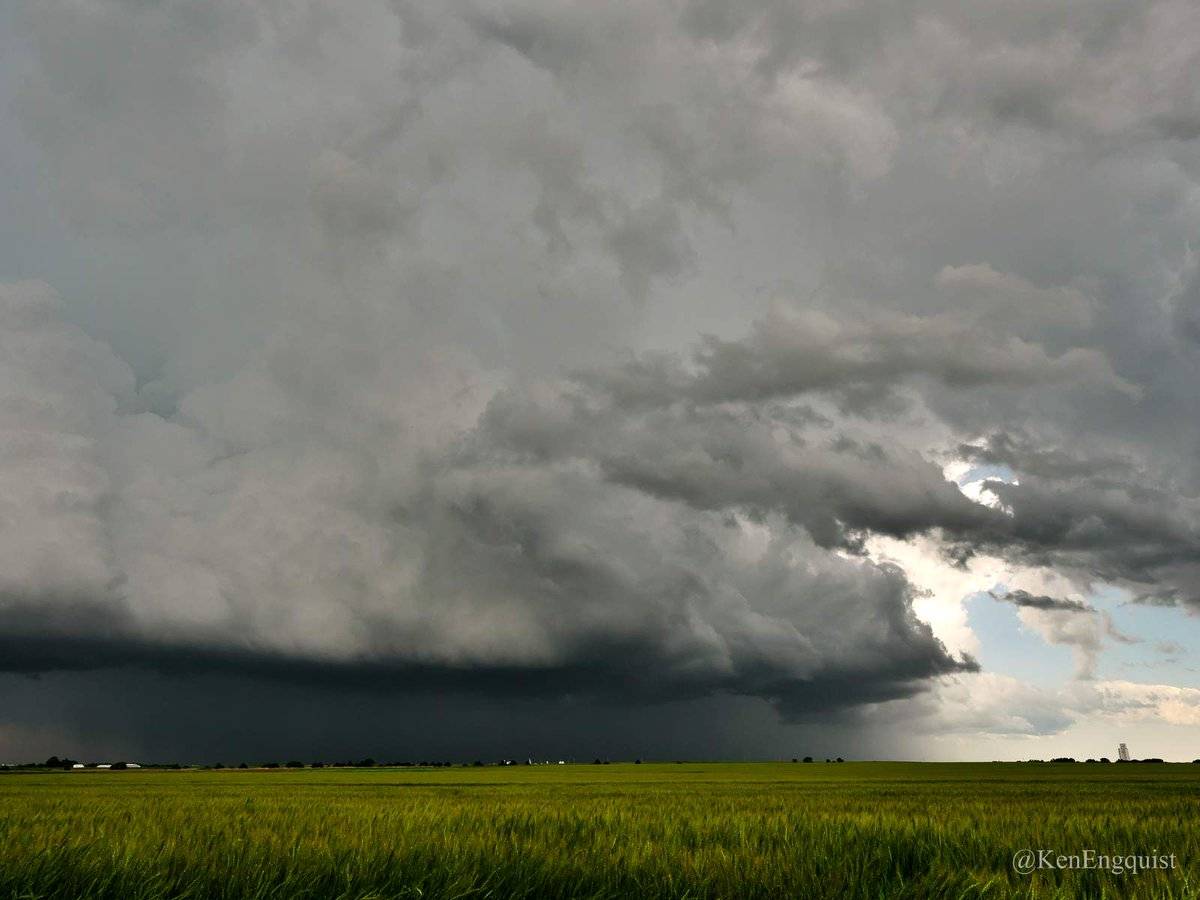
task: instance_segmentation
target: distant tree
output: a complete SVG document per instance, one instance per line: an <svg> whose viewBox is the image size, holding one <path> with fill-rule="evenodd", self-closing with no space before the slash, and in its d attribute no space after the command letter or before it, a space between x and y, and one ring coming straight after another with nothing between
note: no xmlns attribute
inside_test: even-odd
<svg viewBox="0 0 1200 900"><path fill-rule="evenodd" d="M826 757L824 761L827 763L831 763L831 759Z"/></svg>
<svg viewBox="0 0 1200 900"><path fill-rule="evenodd" d="M62 761L56 756L51 756L45 761L44 766L48 768L62 768Z"/></svg>
<svg viewBox="0 0 1200 900"><path fill-rule="evenodd" d="M839 763L843 763L846 761L841 757L840 756L836 758L836 762Z"/></svg>
<svg viewBox="0 0 1200 900"><path fill-rule="evenodd" d="M810 756L806 756L802 759L804 763L812 763L814 759Z"/></svg>
<svg viewBox="0 0 1200 900"><path fill-rule="evenodd" d="M1111 762L1109 758L1105 757L1101 757L1099 761L1100 763L1104 764L1108 764Z"/></svg>
<svg viewBox="0 0 1200 900"><path fill-rule="evenodd" d="M600 765L602 764L602 760L598 758L596 758L593 763L595 765Z"/></svg>
<svg viewBox="0 0 1200 900"><path fill-rule="evenodd" d="M111 769L118 770L124 770L128 768L128 764L124 761L114 762Z"/></svg>
<svg viewBox="0 0 1200 900"><path fill-rule="evenodd" d="M359 767L373 767L377 764L374 759L369 757L363 759L356 764Z"/></svg>
<svg viewBox="0 0 1200 900"><path fill-rule="evenodd" d="M238 767L240 769L248 769L248 764L245 762L241 762Z"/></svg>
<svg viewBox="0 0 1200 900"><path fill-rule="evenodd" d="M320 761L316 761L311 764L311 767L315 769L318 768L325 768L325 763Z"/></svg>
<svg viewBox="0 0 1200 900"><path fill-rule="evenodd" d="M792 763L796 763L798 762L798 758L793 757L791 760Z"/></svg>
<svg viewBox="0 0 1200 900"><path fill-rule="evenodd" d="M218 762L213 765L214 770L215 769L220 770L225 768L224 764L220 762Z"/></svg>
<svg viewBox="0 0 1200 900"><path fill-rule="evenodd" d="M635 765L641 765L643 761L639 758L638 758L634 760Z"/></svg>
<svg viewBox="0 0 1200 900"><path fill-rule="evenodd" d="M280 768L280 764L277 762L267 762L262 765L262 768L271 769L276 769Z"/></svg>
<svg viewBox="0 0 1200 900"><path fill-rule="evenodd" d="M286 763L286 767L294 769L299 768L304 768L304 763L300 761L292 760Z"/></svg>
<svg viewBox="0 0 1200 900"><path fill-rule="evenodd" d="M1193 762L1193 764L1200 764L1200 759L1195 759L1191 762Z"/></svg>

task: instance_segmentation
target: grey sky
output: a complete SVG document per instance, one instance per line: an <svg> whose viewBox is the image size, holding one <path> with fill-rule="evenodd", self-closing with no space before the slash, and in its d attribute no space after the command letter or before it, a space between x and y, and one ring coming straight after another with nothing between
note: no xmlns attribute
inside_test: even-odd
<svg viewBox="0 0 1200 900"><path fill-rule="evenodd" d="M307 685L305 739L329 754L355 754L316 732L347 734L339 703L396 700L398 716L447 696L432 748L478 736L478 711L573 703L554 746L586 755L615 708L653 732L651 709L676 708L645 744L683 755L771 753L822 721L869 754L943 753L963 734L977 754L997 735L1065 735L1081 723L1146 714L1193 741L1192 683L1119 680L1106 666L1123 639L1152 662L1154 642L1125 634L1095 596L1169 609L1186 631L1200 609L1200 267L1193 245L1200 230L1200 15L1192 2L747 3L373 2L85 2L12 3L0 17L0 665L17 702L0 719L0 750L35 753L54 734L81 753L90 731L63 697L94 678L176 684L197 715L156 746L132 710L104 732L105 747L176 754L205 720L198 685L234 678L265 708L290 709ZM1044 645L1076 653L1074 675L1052 692L977 663L990 635L971 629L964 597L992 590ZM707 705L756 724L713 738L670 724ZM258 747L222 715L230 756ZM292 714L263 717L286 738Z"/></svg>

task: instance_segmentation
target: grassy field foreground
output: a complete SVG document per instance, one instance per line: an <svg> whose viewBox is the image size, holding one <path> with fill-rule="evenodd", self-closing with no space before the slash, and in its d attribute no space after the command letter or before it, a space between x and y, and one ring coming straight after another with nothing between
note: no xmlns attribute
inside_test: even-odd
<svg viewBox="0 0 1200 900"><path fill-rule="evenodd" d="M1200 765L816 764L668 764L489 768L260 771L96 772L0 775L0 898L331 898L604 897L773 898L914 897L1200 897ZM1179 868L1118 875L1097 870L1015 873L1012 858L1022 848L1060 853L1175 854Z"/></svg>

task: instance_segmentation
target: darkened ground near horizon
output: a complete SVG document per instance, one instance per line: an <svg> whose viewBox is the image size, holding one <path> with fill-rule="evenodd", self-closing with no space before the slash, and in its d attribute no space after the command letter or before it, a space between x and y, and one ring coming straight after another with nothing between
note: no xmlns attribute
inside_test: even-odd
<svg viewBox="0 0 1200 900"><path fill-rule="evenodd" d="M1200 317L1200 10L1191 0L809 2L668 0L617 6L540 0L373 0L338 9L306 0L183 2L16 0L0 10L0 763L48 757L208 761L280 758L745 758L819 756L980 759L1111 755L1126 740L1136 755L1191 760L1200 749Z"/></svg>

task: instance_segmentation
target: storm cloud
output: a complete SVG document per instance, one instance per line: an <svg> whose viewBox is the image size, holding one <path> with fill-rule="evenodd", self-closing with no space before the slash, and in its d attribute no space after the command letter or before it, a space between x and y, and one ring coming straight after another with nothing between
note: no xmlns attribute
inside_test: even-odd
<svg viewBox="0 0 1200 900"><path fill-rule="evenodd" d="M978 662L917 615L926 577L872 552L876 539L920 544L957 572L982 555L1069 585L1075 597L1104 586L1185 615L1200 611L1200 343L1196 338L1200 40L1195 4L964 3L645 3L623 8L529 0L448 5L398 0L337 9L295 0L162 3L17 3L0 22L0 151L10 161L0 219L0 664L26 704L8 727L36 729L33 674L61 697L71 679L145 677L161 685L236 681L256 696L355 698L375 710L391 695L418 710L444 694L479 723L489 704L741 710L767 747L770 721L855 723L882 746L900 747L870 723L977 678ZM999 593L1052 642L1076 647L1083 679L1120 632L1089 603L1014 589ZM673 745L667 724L654 747L700 747L694 731ZM596 740L575 707L562 728ZM974 493L947 473L971 470Z"/></svg>
<svg viewBox="0 0 1200 900"><path fill-rule="evenodd" d="M1001 595L991 595L998 601L1011 603L1020 608L1026 608L1047 611L1059 611L1071 613L1085 613L1094 612L1094 609L1081 601L1032 595L1025 591L1014 591Z"/></svg>
<svg viewBox="0 0 1200 900"><path fill-rule="evenodd" d="M324 410L302 409L292 385L263 370L185 398L178 421L121 409L121 392L132 393L132 375L112 354L54 316L56 300L41 284L8 288L5 323L13 345L7 460L13 481L3 616L6 667L26 671L132 664L171 668L230 667L343 678L380 677L465 681L474 673L496 686L523 672L531 690L688 696L722 690L765 697L803 709L906 695L931 676L973 666L952 657L910 610L911 587L900 570L827 552L797 517L806 497L847 491L858 475L901 468L868 453L860 474L852 455L832 450L830 462L799 465L777 441L731 442L725 454L751 454L747 486L738 474L694 469L714 494L680 506L668 485L620 466L620 460L703 453L722 438L719 421L633 423L604 451L593 423L560 429L561 452L552 452L555 411L499 394L483 408L477 423L442 445L403 445L411 410L345 422L353 441L320 428ZM795 483L791 520L769 521L770 495ZM893 492L864 484L855 503L871 515ZM835 528L840 501L833 497L822 524ZM374 441L369 430L388 425L396 432ZM248 418L237 413L264 393ZM950 492L935 471L921 471ZM675 445L655 446L656 433Z"/></svg>

